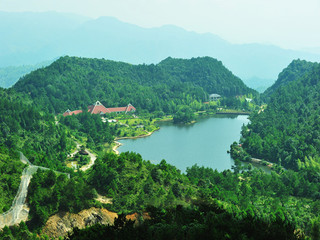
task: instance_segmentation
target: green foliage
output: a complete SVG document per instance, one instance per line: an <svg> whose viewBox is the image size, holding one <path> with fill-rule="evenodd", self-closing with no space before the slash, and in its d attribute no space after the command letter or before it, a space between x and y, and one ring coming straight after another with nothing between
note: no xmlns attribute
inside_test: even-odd
<svg viewBox="0 0 320 240"><path fill-rule="evenodd" d="M113 128L110 128L108 122L103 123L100 116L95 114L91 114L85 111L83 113L76 115L69 116L60 118L60 122L72 130L77 132L73 134L80 137L83 136L88 136L88 147L93 148L98 145L105 143L111 143L113 140Z"/></svg>
<svg viewBox="0 0 320 240"><path fill-rule="evenodd" d="M240 142L247 153L254 157L267 160L281 165L287 168L297 170L305 168L311 168L320 169L320 119L319 121L320 109L319 105L320 97L320 65L316 64L314 68L303 76L275 90L266 109L258 113L254 113L250 117L251 122L242 131L242 138Z"/></svg>
<svg viewBox="0 0 320 240"><path fill-rule="evenodd" d="M30 105L30 99L26 96L22 96L11 89L9 90L4 90L0 89L0 153L8 154L14 158L18 155L17 151L22 151L29 159L33 164L49 167L53 169L64 169L63 162L66 159L67 153L73 143L66 135L66 129L64 126L56 124L54 117L50 114L41 112L38 107ZM52 159L57 159L60 161L52 161Z"/></svg>
<svg viewBox="0 0 320 240"><path fill-rule="evenodd" d="M307 62L308 61L298 59L291 62L288 66L288 67L283 70L279 75L277 81L262 94L262 98L266 101L269 102L272 95L278 88L285 86L297 80L302 77L307 73L311 71L316 65L317 67L317 63Z"/></svg>
<svg viewBox="0 0 320 240"><path fill-rule="evenodd" d="M281 172L280 174L274 172L268 174L256 169L241 171L241 173L232 173L229 169L220 173L213 169L196 166L187 169L187 176L193 184L197 186L197 200L205 203L213 201L217 199L225 204L229 208L237 207L248 213L252 210L258 216L264 216L264 218L269 218L278 211L281 213L281 217L294 222L296 228L303 229L308 236L312 233L312 224L309 220L316 218L319 214L320 199L319 196L320 187L319 174L313 170L302 170L298 173L290 170Z"/></svg>
<svg viewBox="0 0 320 240"><path fill-rule="evenodd" d="M160 209L158 208L148 208L152 220L147 220L134 228L132 222L122 219L120 224L113 226L105 226L97 225L81 230L75 229L70 233L66 239L74 240L89 239L183 239L239 239L243 240L252 239L304 239L304 237L298 238L294 231L294 226L288 219L277 217L273 219L266 219L263 217L255 215L253 211L250 215L235 208L231 210L225 210L222 206L216 204L201 204L197 205L192 208L185 208L180 205L173 208Z"/></svg>
<svg viewBox="0 0 320 240"><path fill-rule="evenodd" d="M188 180L182 175L179 170L163 161L159 165L154 165L149 162L143 161L139 154L126 152L119 155L112 153L106 154L101 160L97 159L95 164L90 171L88 179L89 183L101 193L113 198L113 205L109 207L118 212L128 212L144 210L147 205L161 206L168 205L174 205L181 202L187 202L187 189L191 187Z"/></svg>
<svg viewBox="0 0 320 240"><path fill-rule="evenodd" d="M190 82L190 79L196 85L202 87L207 94L217 93L223 96L227 96L227 97L239 95L244 95L248 93L256 94L256 91L245 87L244 83L230 71L223 66L222 62L212 58L208 57L203 57L193 58L189 60L181 59L175 59L170 57L159 63L159 66L167 72L169 76L177 81L181 81L184 83Z"/></svg>
<svg viewBox="0 0 320 240"><path fill-rule="evenodd" d="M169 114L175 113L177 105L189 105L193 103L207 101L209 93L218 93L223 96L233 96L251 93L255 95L255 91L246 87L242 81L236 77L217 60L207 57L188 60L168 58L157 65L134 65L123 63L103 60L68 57L62 57L48 67L35 71L21 79L14 87L17 91L29 93L34 102L51 113L60 113L70 109L81 109L94 102L98 99L107 107L125 106L129 103L133 104L140 112L163 112Z"/></svg>
<svg viewBox="0 0 320 240"><path fill-rule="evenodd" d="M22 221L18 226L11 226L10 228L6 226L1 230L0 231L0 239L21 240L19 239L28 240L37 240L44 239L46 238L41 238L37 236L37 235L30 232L25 222Z"/></svg>
<svg viewBox="0 0 320 240"><path fill-rule="evenodd" d="M76 212L94 205L95 190L113 200L108 209L123 213L148 210L152 216L152 220L135 229L120 216L114 227L97 227L99 234L117 234L123 236L144 236L148 239L157 237L171 239L175 238L232 239L295 239L294 230L299 228L316 239L319 235L320 196L319 115L320 66L319 65L305 76L282 86L275 91L266 110L250 115L251 123L242 129L241 147L234 142L231 153L235 158L234 171L228 170L221 172L212 169L196 166L187 169L186 175L164 161L156 165L143 160L137 153L106 154L97 160L89 171L76 173L70 180L63 174L58 176L52 171L38 171L31 180L28 196L31 220L27 225L34 230L39 230L49 216L59 211ZM193 118L193 112L201 110L206 96L220 87L225 95L220 104L238 107L252 107L242 98L228 98L237 94L251 93L237 84L237 80L233 80L232 88L228 81L234 78L223 70L221 63L209 58L200 58L188 60L167 59L158 65L132 65L101 60L93 60L64 57L47 68L36 71L17 84L17 89L25 88L39 107L30 106L30 98L16 93L12 90L0 90L0 189L3 193L0 198L0 206L3 212L9 208L20 182L19 177L24 166L17 161L17 151L22 150L33 163L48 166L54 169L62 169L68 152L75 146L73 136L86 140L90 148L96 148L105 142L111 143L114 135L133 132L120 130L123 126L104 124L98 116L85 113L56 120L53 115L40 111L63 111L67 108L76 109L99 99L107 106L125 105L129 102L141 109L152 112L155 117L168 113L174 113L175 122L190 122ZM238 159L250 160L251 156L275 162L296 171L278 169L269 175L252 168L243 169ZM128 117L122 123L131 127L143 125L145 132L152 128L150 114L147 120L138 120ZM10 229L6 227L1 236L13 238L17 235ZM92 230L74 231L85 236ZM29 237L28 231L22 226L26 235L25 240Z"/></svg>
<svg viewBox="0 0 320 240"><path fill-rule="evenodd" d="M114 132L115 136L119 138L126 137L134 137L148 134L154 131L159 129L159 127L155 120L154 120L149 116L153 116L151 114L147 114L144 116L139 115L139 119L129 115L121 116L117 116L118 122L116 123L110 123L110 126L114 126Z"/></svg>
<svg viewBox="0 0 320 240"><path fill-rule="evenodd" d="M83 166L89 163L90 161L90 156L84 155L83 155L78 152L71 160L72 161L76 161L77 163L77 165L80 169L82 165Z"/></svg>
<svg viewBox="0 0 320 240"><path fill-rule="evenodd" d="M0 193L1 191L0 198L0 213L7 211L10 208L14 198L18 190L20 183L21 179L20 178L23 168L24 168L24 164L16 158L13 158L7 155L3 154L0 153Z"/></svg>
<svg viewBox="0 0 320 240"><path fill-rule="evenodd" d="M320 179L319 174L311 170L302 170L298 173L291 171L283 171L279 173L266 174L259 170L253 168L244 171L241 167L235 174L229 170L221 172L208 168L200 167L196 165L187 169L186 175L180 173L177 169L163 161L158 166L142 160L140 155L126 152L119 155L111 154L105 155L102 160L97 160L90 173L88 179L89 183L102 194L113 198L113 205L109 205L108 208L118 212L126 212L143 211L148 206L160 207L175 206L179 203L189 207L196 202L210 204L218 200L226 206L230 211L234 211L235 206L248 215L253 214L261 217L268 222L274 221L277 217L277 212L281 221L289 221L297 228L303 229L310 235L313 226L308 219L317 217L320 212L320 194Z"/></svg>
<svg viewBox="0 0 320 240"><path fill-rule="evenodd" d="M59 211L78 212L94 205L95 191L87 185L81 176L68 179L65 174L61 174L57 177L55 172L39 170L34 174L28 189L28 195L31 219L28 223L31 229L36 230L40 228L47 220L52 215Z"/></svg>
<svg viewBox="0 0 320 240"><path fill-rule="evenodd" d="M173 118L173 122L176 123L187 123L192 122L195 118L195 116L192 109L188 106L180 106L179 109L176 114L174 114Z"/></svg>

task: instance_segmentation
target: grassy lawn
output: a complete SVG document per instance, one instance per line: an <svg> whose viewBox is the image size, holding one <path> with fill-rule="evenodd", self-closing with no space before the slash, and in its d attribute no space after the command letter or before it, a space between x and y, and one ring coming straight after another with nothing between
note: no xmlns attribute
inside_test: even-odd
<svg viewBox="0 0 320 240"><path fill-rule="evenodd" d="M140 118L133 118L129 119L118 119L118 123L111 123L116 125L116 134L117 138L130 137L136 137L146 135L151 133L159 129L159 128L156 123L156 119Z"/></svg>

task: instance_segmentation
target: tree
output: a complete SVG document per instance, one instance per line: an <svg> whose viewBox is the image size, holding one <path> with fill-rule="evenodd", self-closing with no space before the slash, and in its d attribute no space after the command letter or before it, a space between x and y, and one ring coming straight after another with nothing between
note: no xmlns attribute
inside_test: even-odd
<svg viewBox="0 0 320 240"><path fill-rule="evenodd" d="M312 223L312 227L311 232L312 240L319 240L320 238L320 223L319 216L318 218L313 220Z"/></svg>
<svg viewBox="0 0 320 240"><path fill-rule="evenodd" d="M174 114L173 119L174 123L188 123L194 120L195 118L195 116L192 109L188 106L185 105L180 107L176 114Z"/></svg>

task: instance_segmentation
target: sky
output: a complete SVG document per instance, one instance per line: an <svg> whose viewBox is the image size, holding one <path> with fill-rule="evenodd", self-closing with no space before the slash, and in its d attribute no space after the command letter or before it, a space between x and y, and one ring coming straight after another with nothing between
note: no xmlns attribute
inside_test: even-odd
<svg viewBox="0 0 320 240"><path fill-rule="evenodd" d="M319 48L320 52L320 0L200 0L0 0L0 11L14 12L31 11L36 12L53 11L74 13L95 18L102 16L113 16L123 21L145 27L156 27L168 24L179 26L187 30L203 33L209 32L215 34L232 43L259 43L276 45L288 49L296 49Z"/></svg>

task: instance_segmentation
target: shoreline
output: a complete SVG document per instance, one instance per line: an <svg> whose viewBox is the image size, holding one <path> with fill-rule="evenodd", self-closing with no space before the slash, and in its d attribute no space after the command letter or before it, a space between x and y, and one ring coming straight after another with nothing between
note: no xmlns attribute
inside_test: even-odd
<svg viewBox="0 0 320 240"><path fill-rule="evenodd" d="M119 151L116 149L123 145L122 143L118 142L118 140L129 139L133 139L142 138L150 136L156 131L160 130L160 126L159 128L153 131L154 132L149 132L146 134L137 136L129 137L123 137L115 138L113 142L117 144L112 148L113 152L114 152L118 155L119 155Z"/></svg>
<svg viewBox="0 0 320 240"><path fill-rule="evenodd" d="M114 143L116 144L112 149L112 150L115 154L119 155L119 151L116 149L118 148L122 145L123 145L122 143L118 142L118 140L129 139L133 139L142 138L150 136L156 131L160 130L160 126L159 128L151 132L149 132L146 134L137 136L129 137L117 137L114 139ZM242 115L247 115L249 114L245 114L236 112L229 113L231 112L225 113L217 113L217 112L212 115L210 114L206 114L202 116L198 116L198 118L207 117L211 117L215 115L223 114ZM156 122L173 122L173 120L171 119L165 119L161 120L157 120ZM191 121L193 122L185 123L185 125L189 125L194 124L198 121L195 120Z"/></svg>
<svg viewBox="0 0 320 240"><path fill-rule="evenodd" d="M119 151L116 149L122 145L124 144L119 143L121 142L115 141L113 142L117 144L112 148L112 150L115 154L119 155Z"/></svg>
<svg viewBox="0 0 320 240"><path fill-rule="evenodd" d="M260 159L255 158L251 158L251 161L250 162L264 166L265 166L272 170L274 168L274 164L270 162Z"/></svg>
<svg viewBox="0 0 320 240"><path fill-rule="evenodd" d="M249 115L252 113L248 112L235 112L237 111L231 112L224 112L220 111L222 112L217 112L214 114L219 115Z"/></svg>

